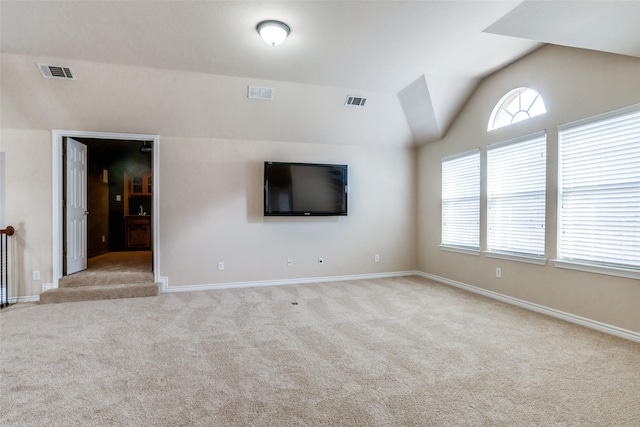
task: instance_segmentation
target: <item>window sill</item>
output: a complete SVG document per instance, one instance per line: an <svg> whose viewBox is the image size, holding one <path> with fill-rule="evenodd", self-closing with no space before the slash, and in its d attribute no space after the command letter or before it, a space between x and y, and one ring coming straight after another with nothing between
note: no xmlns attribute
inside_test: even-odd
<svg viewBox="0 0 640 427"><path fill-rule="evenodd" d="M439 248L444 251L460 253L471 255L479 256L480 254L480 250L478 249L466 248L453 246L443 245L439 245Z"/></svg>
<svg viewBox="0 0 640 427"><path fill-rule="evenodd" d="M636 279L640 279L640 270L628 269L617 267L605 266L580 262L554 259L552 261L557 268L561 268L592 273Z"/></svg>
<svg viewBox="0 0 640 427"><path fill-rule="evenodd" d="M545 258L529 256L521 255L510 254L497 252L488 251L484 251L483 254L488 258L494 258L526 263L540 265L546 265L547 259Z"/></svg>

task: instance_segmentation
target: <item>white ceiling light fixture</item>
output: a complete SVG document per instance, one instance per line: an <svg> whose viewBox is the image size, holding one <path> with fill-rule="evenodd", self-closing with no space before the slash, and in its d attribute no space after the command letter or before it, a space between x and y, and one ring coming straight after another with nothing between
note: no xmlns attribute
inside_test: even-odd
<svg viewBox="0 0 640 427"><path fill-rule="evenodd" d="M288 36L290 32L290 27L284 23L279 21L271 20L267 20L259 23L256 28L258 32L264 41L269 44L275 47L277 45L283 43Z"/></svg>

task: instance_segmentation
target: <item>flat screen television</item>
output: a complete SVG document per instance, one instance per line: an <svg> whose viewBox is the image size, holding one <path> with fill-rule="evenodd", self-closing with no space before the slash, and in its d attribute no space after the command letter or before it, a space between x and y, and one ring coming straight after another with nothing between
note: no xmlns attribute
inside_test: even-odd
<svg viewBox="0 0 640 427"><path fill-rule="evenodd" d="M348 187L348 165L300 163L264 162L264 216L347 216Z"/></svg>

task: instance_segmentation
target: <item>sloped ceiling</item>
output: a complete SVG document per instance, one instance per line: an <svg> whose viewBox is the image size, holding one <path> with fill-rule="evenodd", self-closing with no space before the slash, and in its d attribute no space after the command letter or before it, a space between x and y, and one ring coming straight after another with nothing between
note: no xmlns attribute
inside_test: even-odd
<svg viewBox="0 0 640 427"><path fill-rule="evenodd" d="M637 56L640 50L639 1L577 1L316 1L4 1L0 2L0 51L9 53L178 70L340 88L355 92L397 94L416 144L437 140L444 134L478 83L486 76L547 43L554 43ZM274 48L261 41L255 29L257 23L267 18L285 21L293 31L285 43Z"/></svg>
<svg viewBox="0 0 640 427"><path fill-rule="evenodd" d="M484 30L490 33L573 47L602 51L624 55L640 57L640 1L549 1L545 2L535 1L526 1Z"/></svg>

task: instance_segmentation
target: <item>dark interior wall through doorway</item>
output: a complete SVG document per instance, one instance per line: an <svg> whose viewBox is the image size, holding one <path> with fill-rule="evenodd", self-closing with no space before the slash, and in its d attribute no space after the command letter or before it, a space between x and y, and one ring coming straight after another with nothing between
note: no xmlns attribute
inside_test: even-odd
<svg viewBox="0 0 640 427"><path fill-rule="evenodd" d="M88 171L87 183L88 189L87 201L89 214L88 219L88 258L107 252L122 251L126 250L125 222L124 217L130 213L125 211L125 197L128 192L125 188L125 175L150 173L152 169L150 153L141 153L140 148L143 141L115 140L110 140L86 138L78 138L79 141L87 145ZM151 215L151 198L147 197L149 208L145 211Z"/></svg>
<svg viewBox="0 0 640 427"><path fill-rule="evenodd" d="M87 224L87 254L89 258L105 253L109 251L109 222L102 219L108 218L109 206L109 175L108 166L101 161L101 157L95 151L88 148L87 187L87 206L89 214Z"/></svg>

